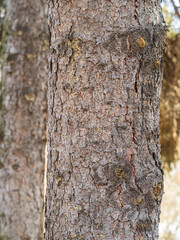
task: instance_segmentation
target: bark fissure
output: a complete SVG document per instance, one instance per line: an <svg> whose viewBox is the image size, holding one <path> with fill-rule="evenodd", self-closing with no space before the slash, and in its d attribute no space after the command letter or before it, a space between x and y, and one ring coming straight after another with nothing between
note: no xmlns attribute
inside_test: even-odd
<svg viewBox="0 0 180 240"><path fill-rule="evenodd" d="M134 17L138 24L141 25L138 18L138 0L134 0Z"/></svg>

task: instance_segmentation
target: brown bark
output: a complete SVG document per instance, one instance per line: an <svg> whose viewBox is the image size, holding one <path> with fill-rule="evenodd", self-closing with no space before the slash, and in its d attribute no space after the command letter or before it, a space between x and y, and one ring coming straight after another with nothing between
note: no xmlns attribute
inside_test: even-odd
<svg viewBox="0 0 180 240"><path fill-rule="evenodd" d="M84 1L61 1L49 0L49 25L51 38L50 45L50 72L48 97L49 101L48 151L46 210L46 228L45 239L53 240L80 239L101 239L110 240L114 239L135 240L158 239L158 226L161 200L163 191L163 177L160 159L159 130L159 99L162 75L162 51L164 27L160 5L160 1L125 0L121 1L94 0Z"/></svg>
<svg viewBox="0 0 180 240"><path fill-rule="evenodd" d="M43 239L43 216L44 180L44 173L46 129L46 100L47 78L47 24L45 7L45 3L40 0L20 0L16 1L6 0L4 2L6 13L1 30L2 30L1 46L3 54L2 80L1 115L1 125L0 160L0 239L14 239L12 240L29 239L34 240Z"/></svg>
<svg viewBox="0 0 180 240"><path fill-rule="evenodd" d="M164 165L169 167L173 166L172 163L176 163L177 160L180 159L180 104L179 106L180 98L180 81L177 79L180 79L180 34L175 35L177 36L165 40L168 44L168 48L164 55L164 59L163 70L164 68L163 82L161 95L160 116L160 121L161 143L161 155Z"/></svg>

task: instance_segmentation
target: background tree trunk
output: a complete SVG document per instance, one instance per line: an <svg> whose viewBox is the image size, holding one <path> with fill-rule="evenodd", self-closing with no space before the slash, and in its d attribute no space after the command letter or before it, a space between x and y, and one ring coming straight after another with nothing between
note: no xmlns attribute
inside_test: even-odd
<svg viewBox="0 0 180 240"><path fill-rule="evenodd" d="M3 58L2 62L1 103L1 134L0 157L0 239L11 239L15 240L24 239L29 239L33 240L42 239L43 229L42 217L43 213L44 183L45 145L46 137L46 101L47 79L47 51L48 47L47 32L47 24L45 7L45 3L41 0L19 0L17 1L5 0L1 8L6 8L6 12L1 29L1 53Z"/></svg>
<svg viewBox="0 0 180 240"><path fill-rule="evenodd" d="M49 90L48 96L49 102L48 153L46 211L46 230L45 239L99 239L109 240L116 239L130 240L135 239L158 239L158 227L161 201L163 190L163 176L160 159L159 130L159 102L162 74L162 50L164 30L160 1L123 0L123 1L94 0L84 1L61 1L49 0L49 23L51 39L50 48L50 67Z"/></svg>
<svg viewBox="0 0 180 240"><path fill-rule="evenodd" d="M161 95L161 107L160 105L161 111L160 123L161 139L161 154L163 162L166 167L173 167L172 163L176 163L176 161L180 159L180 100L180 34L178 34L174 37L170 37L166 40L169 46L167 50L164 55L164 63L163 67L164 71L163 79L163 83Z"/></svg>

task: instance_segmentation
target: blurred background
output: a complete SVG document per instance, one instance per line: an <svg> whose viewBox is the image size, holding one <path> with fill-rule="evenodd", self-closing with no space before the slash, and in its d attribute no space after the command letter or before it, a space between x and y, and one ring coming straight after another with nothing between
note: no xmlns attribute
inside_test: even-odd
<svg viewBox="0 0 180 240"><path fill-rule="evenodd" d="M163 12L166 23L169 27L169 29L165 43L164 64L164 76L161 95L160 116L161 146L161 154L164 170L164 181L165 191L161 207L160 232L160 240L180 240L180 0L163 0L162 3ZM4 9L0 8L0 23L4 16ZM2 137L1 128L0 129L0 138Z"/></svg>
<svg viewBox="0 0 180 240"><path fill-rule="evenodd" d="M164 57L164 75L161 94L160 117L161 145L161 153L164 169L164 191L165 191L161 207L160 232L160 240L180 240L180 0L163 0L162 3L163 12L166 23L169 27L167 35Z"/></svg>

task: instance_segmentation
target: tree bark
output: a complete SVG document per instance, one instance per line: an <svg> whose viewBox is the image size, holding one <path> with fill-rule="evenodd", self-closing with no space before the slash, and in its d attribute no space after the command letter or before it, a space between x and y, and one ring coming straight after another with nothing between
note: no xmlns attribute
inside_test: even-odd
<svg viewBox="0 0 180 240"><path fill-rule="evenodd" d="M119 1L114 0L64 1L49 0L50 57L49 62L50 70L48 98L48 115L48 155L47 178L46 207L46 228L45 239L53 240L82 239L98 239L110 240L114 239L133 240L158 239L158 227L161 201L163 190L163 175L160 158L159 129L159 103L162 75L162 60L163 38L165 29L160 5L160 1L125 0Z"/></svg>
<svg viewBox="0 0 180 240"><path fill-rule="evenodd" d="M45 154L46 132L46 111L47 105L46 101L47 79L47 52L48 48L47 25L47 19L45 8L45 3L41 0L19 0L17 1L5 0L2 7L6 12L1 29L1 40L2 68L1 95L1 118L0 161L0 239L26 240L30 239L32 240L43 239L43 212L44 190L44 174Z"/></svg>

